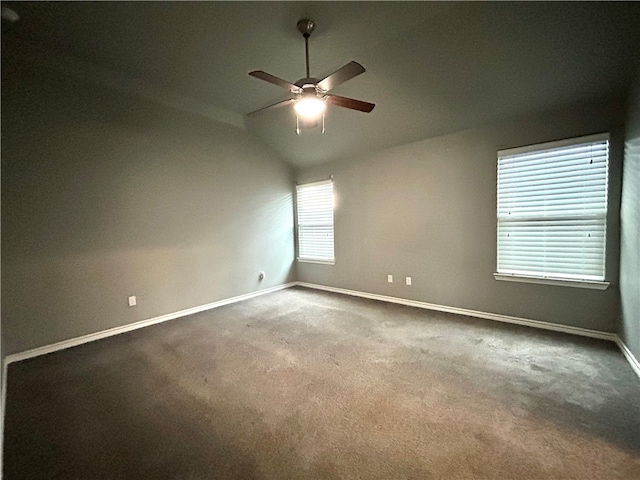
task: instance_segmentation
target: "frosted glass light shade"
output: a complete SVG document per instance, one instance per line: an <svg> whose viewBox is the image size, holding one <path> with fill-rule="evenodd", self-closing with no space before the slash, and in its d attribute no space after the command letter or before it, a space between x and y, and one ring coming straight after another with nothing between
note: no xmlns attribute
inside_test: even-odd
<svg viewBox="0 0 640 480"><path fill-rule="evenodd" d="M325 102L321 99L317 97L313 96L309 96L302 98L295 103L294 108L297 114L304 118L313 118L318 116L325 110L326 106Z"/></svg>

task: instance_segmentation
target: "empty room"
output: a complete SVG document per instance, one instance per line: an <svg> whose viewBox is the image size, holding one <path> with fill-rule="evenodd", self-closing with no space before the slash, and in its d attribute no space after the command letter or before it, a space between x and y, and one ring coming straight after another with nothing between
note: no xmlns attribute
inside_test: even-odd
<svg viewBox="0 0 640 480"><path fill-rule="evenodd" d="M640 479L640 2L10 2L2 2L1 195L2 477L6 479Z"/></svg>

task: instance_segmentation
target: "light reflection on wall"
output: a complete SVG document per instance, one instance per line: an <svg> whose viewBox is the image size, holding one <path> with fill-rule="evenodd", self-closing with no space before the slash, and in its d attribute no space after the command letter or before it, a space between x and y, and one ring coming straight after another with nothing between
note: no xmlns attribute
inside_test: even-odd
<svg viewBox="0 0 640 480"><path fill-rule="evenodd" d="M621 308L622 318L621 333L623 340L636 357L640 359L640 131L636 131L637 135L626 142L624 155L621 211L620 278Z"/></svg>

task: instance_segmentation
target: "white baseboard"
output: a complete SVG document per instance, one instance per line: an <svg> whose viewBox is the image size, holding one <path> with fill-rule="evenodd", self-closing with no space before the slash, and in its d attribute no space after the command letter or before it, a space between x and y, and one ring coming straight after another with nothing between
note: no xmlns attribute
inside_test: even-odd
<svg viewBox="0 0 640 480"><path fill-rule="evenodd" d="M298 286L349 295L432 310L464 315L507 323L522 325L542 329L606 340L615 342L619 347L636 375L640 378L640 363L617 334L613 333L587 329L516 317L440 305L394 297L314 284L303 282L294 282Z"/></svg>
<svg viewBox="0 0 640 480"><path fill-rule="evenodd" d="M5 414L5 410L7 390L7 362L3 360L2 363L2 385L0 411L1 418L0 433L0 480L2 480L3 474L3 464L4 442L4 432Z"/></svg>
<svg viewBox="0 0 640 480"><path fill-rule="evenodd" d="M376 294L297 281L195 307L86 335L10 355L5 358L3 364L4 373L3 377L2 402L3 408L6 392L7 370L8 364L61 350L93 341L197 313L295 286L326 291L426 309L521 325L611 341L615 342L620 348L636 374L640 377L640 363L616 334L612 333L569 326L505 315L471 310Z"/></svg>
<svg viewBox="0 0 640 480"><path fill-rule="evenodd" d="M549 330L612 341L616 341L617 335L612 333L569 326L499 314L483 312L461 308L440 305L394 297L319 285L302 282L296 282L300 286L315 289L328 291L404 305L425 309L470 316L485 319Z"/></svg>
<svg viewBox="0 0 640 480"><path fill-rule="evenodd" d="M631 367L640 379L640 362L635 357L624 342L616 335L616 342L619 347L626 358Z"/></svg>
<svg viewBox="0 0 640 480"><path fill-rule="evenodd" d="M237 296L175 312L125 325L93 333L48 345L9 355L5 358L4 363L7 364L28 359L79 345L123 333L193 314L238 302L287 288L295 286L297 282L292 282ZM6 382L6 373L3 379Z"/></svg>

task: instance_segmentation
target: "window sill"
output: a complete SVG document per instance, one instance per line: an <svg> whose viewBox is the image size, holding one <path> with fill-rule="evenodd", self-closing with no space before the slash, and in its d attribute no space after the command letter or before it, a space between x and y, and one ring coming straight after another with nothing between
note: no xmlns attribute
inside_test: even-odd
<svg viewBox="0 0 640 480"><path fill-rule="evenodd" d="M607 289L610 283L605 281L581 280L551 278L547 277L539 277L529 276L510 274L494 273L494 279L502 281L519 282L552 285L572 287L592 289L603 290Z"/></svg>
<svg viewBox="0 0 640 480"><path fill-rule="evenodd" d="M318 264L331 265L335 265L335 260L321 260L313 259L301 258L297 258L298 263L309 263Z"/></svg>

